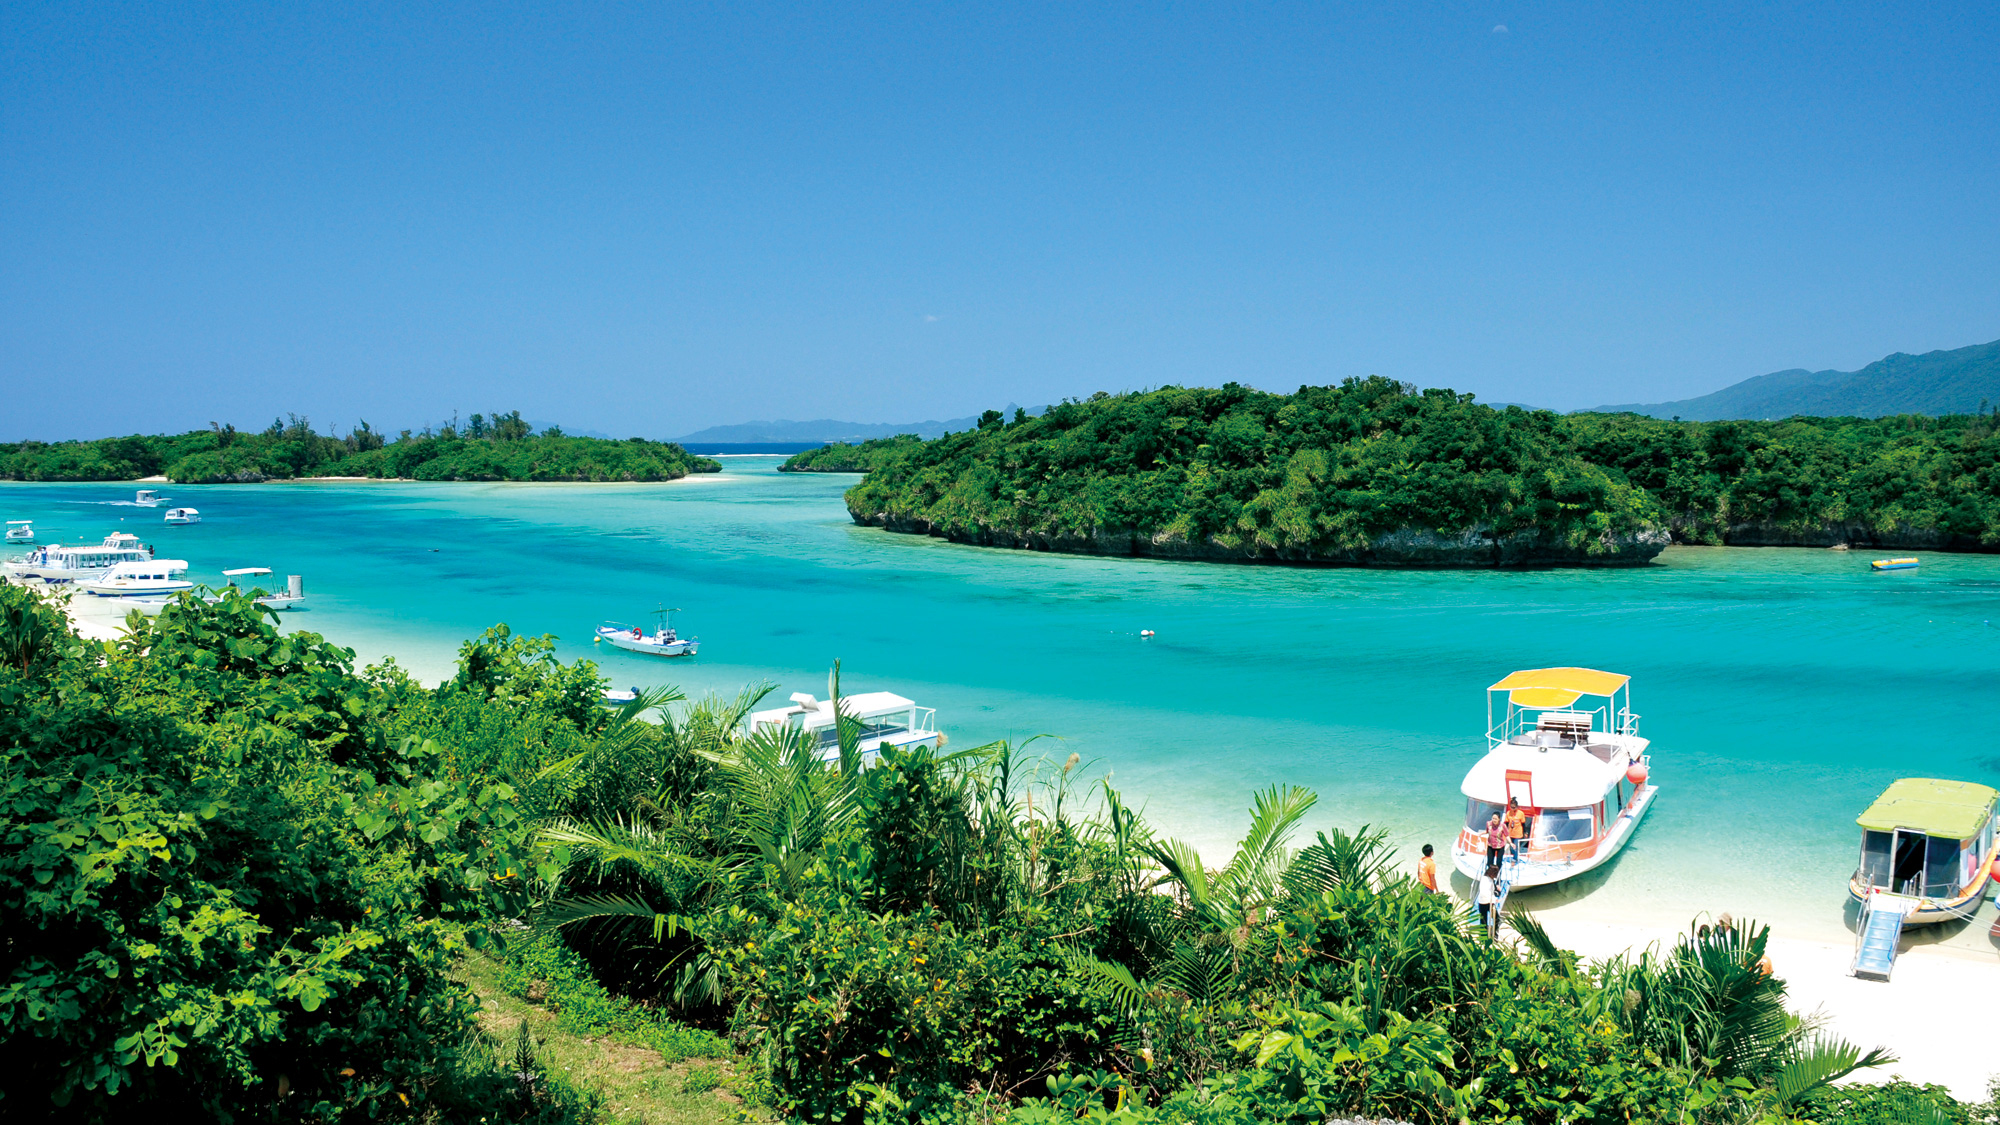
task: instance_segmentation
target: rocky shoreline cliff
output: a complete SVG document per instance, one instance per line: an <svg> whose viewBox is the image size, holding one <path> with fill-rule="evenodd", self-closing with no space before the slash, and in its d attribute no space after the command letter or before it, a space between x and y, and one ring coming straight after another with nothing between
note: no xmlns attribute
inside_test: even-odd
<svg viewBox="0 0 2000 1125"><path fill-rule="evenodd" d="M1055 535L992 527L953 527L884 512L864 512L849 508L855 523L905 534L927 535L969 545L1058 553L1264 564L1414 568L1519 568L1645 565L1672 541L1664 529L1604 535L1584 544L1559 543L1533 528L1497 536L1482 527L1452 535L1414 527L1377 536L1365 547L1353 550L1315 551L1250 544L1231 546L1212 539L1200 542L1139 531L1101 529L1091 535Z"/></svg>

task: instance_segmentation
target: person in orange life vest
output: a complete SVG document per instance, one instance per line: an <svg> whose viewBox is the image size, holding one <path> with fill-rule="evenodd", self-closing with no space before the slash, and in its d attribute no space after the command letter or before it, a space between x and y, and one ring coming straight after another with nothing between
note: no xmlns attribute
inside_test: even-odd
<svg viewBox="0 0 2000 1125"><path fill-rule="evenodd" d="M1422 855L1417 865L1417 878L1420 885L1429 893L1437 893L1436 866L1432 845L1426 843L1422 848Z"/></svg>
<svg viewBox="0 0 2000 1125"><path fill-rule="evenodd" d="M1504 818L1508 836L1516 845L1518 849L1524 850L1528 833L1528 826L1531 819L1526 809L1520 806L1517 797L1510 797L1507 811Z"/></svg>

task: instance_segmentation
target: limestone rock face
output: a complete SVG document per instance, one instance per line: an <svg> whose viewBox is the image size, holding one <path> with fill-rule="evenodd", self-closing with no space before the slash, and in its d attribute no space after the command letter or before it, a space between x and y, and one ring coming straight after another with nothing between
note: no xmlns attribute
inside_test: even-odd
<svg viewBox="0 0 2000 1125"><path fill-rule="evenodd" d="M1248 542L1233 546L1216 540L1192 541L1175 536L1100 528L1087 535L1064 535L982 526L953 527L885 511L869 512L849 509L856 524L982 546L1094 555L1121 555L1215 561L1315 565L1462 568L1643 565L1658 555L1672 540L1665 528L1605 535L1581 544L1564 543L1535 529L1496 536L1482 526L1451 534L1424 528L1405 528L1377 536L1364 547L1319 551L1269 546Z"/></svg>

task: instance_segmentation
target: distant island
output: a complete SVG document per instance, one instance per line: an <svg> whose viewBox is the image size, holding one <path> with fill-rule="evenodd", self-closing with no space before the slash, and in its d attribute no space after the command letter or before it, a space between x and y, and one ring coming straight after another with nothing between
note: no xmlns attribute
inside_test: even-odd
<svg viewBox="0 0 2000 1125"><path fill-rule="evenodd" d="M987 411L971 430L934 440L882 439L799 454L786 470L865 472L845 498L854 522L986 546L1227 561L1405 566L1621 565L1647 562L1670 543L2000 551L2000 443L1993 414L1709 423L1488 407L1465 395L1372 377L1277 396L1232 384L1219 389L1173 388L1060 403L1038 418Z"/></svg>
<svg viewBox="0 0 2000 1125"><path fill-rule="evenodd" d="M23 481L109 481L161 476L183 484L246 483L294 479L344 477L449 481L654 482L720 470L720 462L689 454L681 445L633 438L620 441L567 435L552 425L537 432L514 411L487 416L475 413L464 427L452 424L401 433L391 440L363 423L343 437L315 433L307 419L295 415L254 433L223 425L176 435L141 435L85 441L0 443L0 479Z"/></svg>
<svg viewBox="0 0 2000 1125"><path fill-rule="evenodd" d="M1990 343L1920 355L1893 354L1854 372L1786 370L1752 378L1702 397L1662 403L1613 405L1593 408L1596 413L1635 413L1663 419L1678 418L1692 421L1743 420L1775 420L1799 415L1872 418L1903 414L1975 414L2000 401L2000 340Z"/></svg>

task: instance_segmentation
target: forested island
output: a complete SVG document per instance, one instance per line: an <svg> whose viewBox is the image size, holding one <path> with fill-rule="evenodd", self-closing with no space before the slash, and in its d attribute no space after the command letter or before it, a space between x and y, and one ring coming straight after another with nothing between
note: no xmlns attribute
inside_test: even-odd
<svg viewBox="0 0 2000 1125"><path fill-rule="evenodd" d="M1829 1087L1886 1055L1823 1035L1785 1010L1786 984L1763 964L1767 928L1700 924L1669 948L1585 965L1521 913L1492 941L1458 899L1417 886L1376 831L1313 827L1314 794L1280 786L1252 796L1243 839L1228 855L1200 855L1077 768L1001 743L943 753L887 749L866 769L858 722L843 723L835 761L823 761L811 736L777 727L746 739L740 721L771 688L691 702L660 688L610 710L597 669L499 625L462 647L455 676L432 688L306 632L280 632L273 614L233 588L213 603L186 595L115 643L84 640L38 591L0 585L0 1034L9 1120L626 1121L742 1122L774 1117L858 1125L1292 1125L1362 1114L1423 1124L1988 1121L1935 1086ZM706 1096L725 1082L745 1107Z"/></svg>
<svg viewBox="0 0 2000 1125"><path fill-rule="evenodd" d="M691 455L681 445L631 438L622 441L570 436L551 426L537 433L513 411L486 416L475 412L464 426L454 423L389 437L362 423L344 436L319 435L305 418L294 415L256 433L221 424L179 435L118 437L89 441L0 443L0 479L27 481L125 481L160 475L178 484L243 483L322 477L354 477L440 481L652 482L721 470L719 461Z"/></svg>
<svg viewBox="0 0 2000 1125"><path fill-rule="evenodd" d="M2000 549L2000 447L1994 415L1798 418L1775 422L1682 422L1631 415L1577 414L1485 406L1462 394L1371 377L1279 396L1239 386L1164 389L1060 403L1038 417L987 412L974 429L926 442L907 437L825 447L790 459L787 469L866 472L845 498L855 522L975 544L1075 552L1245 561L1393 565L1612 565L1645 562L1670 543L1989 551Z"/></svg>

